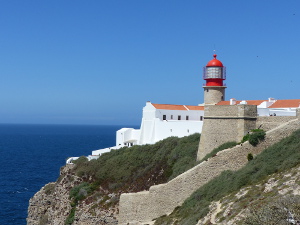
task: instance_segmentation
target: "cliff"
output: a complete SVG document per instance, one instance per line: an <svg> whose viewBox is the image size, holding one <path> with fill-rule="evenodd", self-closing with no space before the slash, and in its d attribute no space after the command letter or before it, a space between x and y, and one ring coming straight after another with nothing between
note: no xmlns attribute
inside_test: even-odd
<svg viewBox="0 0 300 225"><path fill-rule="evenodd" d="M247 142L239 146L220 152L213 157L201 163L189 170L178 176L172 173L176 168L176 160L185 159L178 164L183 165L192 160L181 154L184 147L191 149L191 141L187 138L182 139L180 146L177 138L170 138L168 142L160 142L152 146L142 146L144 150L139 147L119 150L108 155L101 160L96 160L91 163L83 162L81 169L69 165L61 169L61 175L57 182L48 184L39 191L30 201L28 212L28 224L138 224L149 224L160 216L170 215L170 223L159 223L160 219L156 220L156 224L173 224L173 219L177 220L177 210L186 205L185 201L193 192L211 182L226 170L236 171L244 167L247 163L247 153L258 155L267 147L290 135L299 128L299 119L294 119L268 131L265 141L254 147ZM200 219L199 224L226 222L234 221L233 216L238 218L239 212L243 215L247 213L237 210L235 215L231 206L235 209L239 207L239 203L233 203L222 195L222 199L212 202L210 206L211 210L206 212L207 217ZM86 183L93 184L97 176L102 179L105 174L105 182L90 194L88 188L77 189L86 197L75 201L74 196L70 198L74 188ZM235 198L231 198L238 202L242 200L244 192L251 193L242 188ZM95 167L98 162L102 167L102 173L93 174L88 166L99 172ZM272 182L272 178L262 182L260 192L265 188L265 184ZM142 192L121 195L120 207L118 198L122 193L142 191ZM122 177L107 177L107 173L113 176L114 173ZM115 168L116 162L125 167ZM196 159L197 143L193 154ZM281 187L280 181L278 184L280 189L288 187ZM105 169L105 163L111 166ZM115 183L118 179L124 183ZM226 215L232 218L225 220ZM299 184L296 179L294 185ZM134 163L137 167L131 168ZM148 165L156 166L154 169ZM299 140L299 136L294 139ZM125 179L128 174L132 174ZM199 200L197 194L195 198ZM195 207L196 212L199 209ZM163 149L171 149L166 151Z"/></svg>
<svg viewBox="0 0 300 225"><path fill-rule="evenodd" d="M97 160L88 161L83 157L79 158L74 165L67 165L61 169L60 176L57 181L46 185L30 199L28 213L27 224L117 224L117 220L119 197L122 193L137 192L148 189L155 184L165 183L170 179L191 168L196 164L196 155L198 147L199 138L200 134L194 134L183 138L171 137L152 145L136 146L129 148L124 148L104 154Z"/></svg>
<svg viewBox="0 0 300 225"><path fill-rule="evenodd" d="M283 172L278 173L268 176L258 183L243 188L238 191L224 197L217 201L212 202L209 206L209 211L205 217L198 221L197 225L210 224L220 224L224 225L243 224L286 224L287 220L287 212L284 208L291 212L295 220L300 220L300 184L299 186L300 178L300 165L293 168ZM274 210L272 214L270 213Z"/></svg>
<svg viewBox="0 0 300 225"><path fill-rule="evenodd" d="M72 169L73 169L74 165L67 165L61 169L60 177L57 181L46 185L30 199L29 204L27 222L28 225L40 225L44 224L61 225L66 224L66 221L72 210L70 195L70 190L77 185L83 182L82 178L75 175ZM114 206L107 209L96 207L99 202L107 200L105 196L94 196L95 198L91 199L87 199L76 206L76 213L74 216L74 222L71 224L85 225L96 224L103 225L101 224L113 225L117 224L116 215L118 206Z"/></svg>

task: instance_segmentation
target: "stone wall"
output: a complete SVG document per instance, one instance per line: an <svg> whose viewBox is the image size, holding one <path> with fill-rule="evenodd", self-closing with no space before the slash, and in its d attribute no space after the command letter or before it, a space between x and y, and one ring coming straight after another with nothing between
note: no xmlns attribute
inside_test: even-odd
<svg viewBox="0 0 300 225"><path fill-rule="evenodd" d="M228 106L220 105L215 105L211 106L205 106L204 117L204 121L202 131L197 158L199 161L215 148L228 141L233 141L240 142L245 134L256 127L257 107L252 105L232 105Z"/></svg>
<svg viewBox="0 0 300 225"><path fill-rule="evenodd" d="M258 117L256 123L256 128L258 128L262 129L266 131L270 130L280 125L281 124L289 121L295 119L295 117L293 116L261 116L263 117Z"/></svg>
<svg viewBox="0 0 300 225"><path fill-rule="evenodd" d="M225 86L203 86L204 90L204 103L207 105L214 105L221 101L223 101L225 98Z"/></svg>
<svg viewBox="0 0 300 225"><path fill-rule="evenodd" d="M272 130L268 131L265 140L256 147L252 146L247 142L233 148L221 151L217 155L189 170L165 184L153 186L147 191L136 193L122 194L120 199L118 223L122 225L145 224L160 216L170 214L176 207L181 205L190 195L200 187L218 175L225 170L237 170L244 166L247 162L247 153L258 154L267 147L271 145L285 137L289 136L292 132L300 128L300 123L298 119L295 119L288 122L284 123Z"/></svg>

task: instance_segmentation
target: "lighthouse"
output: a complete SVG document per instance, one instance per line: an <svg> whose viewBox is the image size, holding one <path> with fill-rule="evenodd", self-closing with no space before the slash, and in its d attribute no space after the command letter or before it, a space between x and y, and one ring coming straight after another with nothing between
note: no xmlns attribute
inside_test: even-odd
<svg viewBox="0 0 300 225"><path fill-rule="evenodd" d="M224 67L221 61L217 59L217 55L215 53L213 56L214 58L207 63L207 64L203 69L203 79L206 80L206 84L203 86L204 90L204 104L207 105L214 105L221 101L225 100L225 90L226 86L223 85L223 82L226 78L226 67Z"/></svg>

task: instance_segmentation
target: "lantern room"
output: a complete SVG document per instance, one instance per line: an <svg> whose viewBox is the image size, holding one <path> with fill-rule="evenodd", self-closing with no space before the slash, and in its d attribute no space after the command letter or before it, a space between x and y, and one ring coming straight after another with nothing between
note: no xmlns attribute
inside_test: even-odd
<svg viewBox="0 0 300 225"><path fill-rule="evenodd" d="M208 63L204 68L203 77L204 80L206 80L206 86L223 86L223 80L227 79L226 78L226 67L223 66L222 62L217 59L216 60L217 55L215 54L212 56L215 58L210 61Z"/></svg>

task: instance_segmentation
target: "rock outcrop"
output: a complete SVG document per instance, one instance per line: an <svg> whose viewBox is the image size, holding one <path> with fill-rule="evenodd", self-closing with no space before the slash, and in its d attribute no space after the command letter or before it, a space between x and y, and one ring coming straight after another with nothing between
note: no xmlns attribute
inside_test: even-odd
<svg viewBox="0 0 300 225"><path fill-rule="evenodd" d="M296 167L284 172L274 174L269 176L264 180L257 184L248 186L243 188L237 193L233 193L223 198L217 202L212 202L210 205L210 210L208 214L202 219L198 221L197 225L208 224L230 225L239 224L244 224L240 222L247 216L251 215L249 211L250 209L254 209L258 206L265 205L270 202L276 202L277 199L281 200L288 197L299 197L300 193L300 166L296 166ZM293 213L295 217L299 216L299 210Z"/></svg>
<svg viewBox="0 0 300 225"><path fill-rule="evenodd" d="M72 169L73 165L67 165L61 169L60 177L57 181L46 185L30 199L29 204L27 222L28 225L39 225L43 224L60 225L64 225L72 210L71 202L69 195L70 190L75 186L83 182L81 178L72 173ZM93 200L88 198L76 206L73 222L72 224L81 225L101 224L113 225L117 224L116 216L117 210L117 206L106 209L101 208L98 203L105 200L103 196L93 196Z"/></svg>

